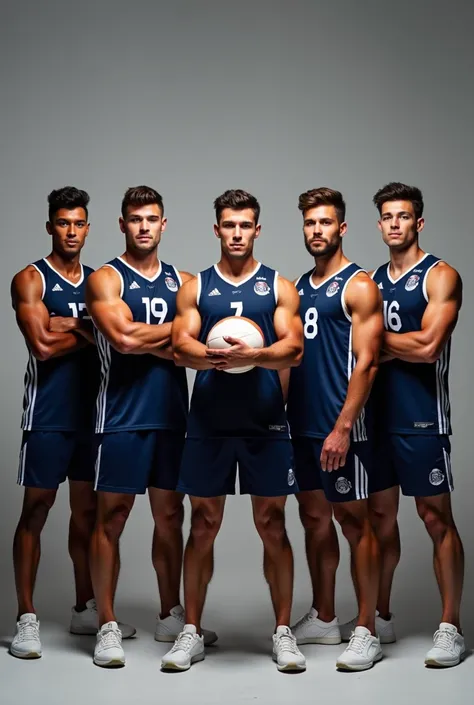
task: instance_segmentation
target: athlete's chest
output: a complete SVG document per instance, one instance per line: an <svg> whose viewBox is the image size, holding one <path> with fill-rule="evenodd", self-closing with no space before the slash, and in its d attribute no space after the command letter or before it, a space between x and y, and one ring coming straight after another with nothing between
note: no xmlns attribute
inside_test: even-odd
<svg viewBox="0 0 474 705"><path fill-rule="evenodd" d="M46 280L46 284L43 301L51 316L72 317L81 318L87 315L85 300L85 280L76 286L59 277L49 276Z"/></svg>
<svg viewBox="0 0 474 705"><path fill-rule="evenodd" d="M150 324L160 324L173 320L176 310L176 296L179 286L173 273L162 273L153 280L148 279L137 274L123 272L123 289L122 298L132 312L134 321Z"/></svg>
<svg viewBox="0 0 474 705"><path fill-rule="evenodd" d="M378 285L382 295L383 301L385 329L397 332L410 330L420 324L427 305L427 299L425 287L425 277L426 273L423 268L415 268L396 281L392 280L387 273L379 279Z"/></svg>
<svg viewBox="0 0 474 705"><path fill-rule="evenodd" d="M269 276L263 275L240 284L226 281L217 276L206 277L203 281L199 304L199 309L202 316L208 318L220 318L232 315L244 316L253 319L266 315L273 316L277 293L275 289L274 279Z"/></svg>

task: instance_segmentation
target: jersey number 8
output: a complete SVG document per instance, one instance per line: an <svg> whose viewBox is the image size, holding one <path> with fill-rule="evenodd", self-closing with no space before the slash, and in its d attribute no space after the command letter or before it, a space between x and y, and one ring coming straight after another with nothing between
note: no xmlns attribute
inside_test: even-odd
<svg viewBox="0 0 474 705"><path fill-rule="evenodd" d="M306 339L313 339L317 336L318 330L317 322L318 318L318 310L314 307L308 308L305 314L304 325L304 335Z"/></svg>

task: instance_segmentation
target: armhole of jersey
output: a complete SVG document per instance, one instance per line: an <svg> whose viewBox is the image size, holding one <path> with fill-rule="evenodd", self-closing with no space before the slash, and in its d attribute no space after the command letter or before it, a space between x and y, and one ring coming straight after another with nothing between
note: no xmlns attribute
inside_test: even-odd
<svg viewBox="0 0 474 705"><path fill-rule="evenodd" d="M296 287L298 286L300 281L303 276L303 274L299 276L295 282L294 285Z"/></svg>
<svg viewBox="0 0 474 705"><path fill-rule="evenodd" d="M348 285L352 278L361 272L366 271L361 268L355 271L347 280L344 285L341 295L341 305L344 313L349 322L353 321L350 315L345 302L345 295L346 289Z"/></svg>
<svg viewBox="0 0 474 705"><path fill-rule="evenodd" d="M442 260L438 260L432 264L426 271L423 281L422 291L426 302L428 302L427 287L427 281L428 275L432 268L439 264Z"/></svg>
<svg viewBox="0 0 474 705"><path fill-rule="evenodd" d="M176 276L178 280L180 287L183 284L181 276L177 268L173 265L173 268L176 274Z"/></svg>
<svg viewBox="0 0 474 705"><path fill-rule="evenodd" d="M116 267L109 263L107 263L103 265L103 266L112 268L119 276L120 277L121 285L120 298L123 298L124 290L124 281L123 277L121 273Z"/></svg>
<svg viewBox="0 0 474 705"><path fill-rule="evenodd" d="M278 271L275 271L274 280L274 289L275 305L278 305L278 278L279 274Z"/></svg>
<svg viewBox="0 0 474 705"><path fill-rule="evenodd" d="M197 290L196 301L196 305L199 306L201 294L202 286L202 282L201 273L197 273Z"/></svg>
<svg viewBox="0 0 474 705"><path fill-rule="evenodd" d="M35 264L30 265L33 266L40 275L42 282L42 293L41 298L43 301L46 291L46 285L45 278L43 272L38 268L39 267Z"/></svg>

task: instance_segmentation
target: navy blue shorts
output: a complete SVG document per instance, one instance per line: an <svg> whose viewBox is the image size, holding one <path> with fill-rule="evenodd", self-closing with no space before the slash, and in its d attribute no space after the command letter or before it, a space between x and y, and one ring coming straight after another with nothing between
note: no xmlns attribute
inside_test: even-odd
<svg viewBox="0 0 474 705"><path fill-rule="evenodd" d="M23 431L19 463L18 482L21 486L55 490L64 480L94 482L94 469L95 453L94 434L56 431L33 431Z"/></svg>
<svg viewBox="0 0 474 705"><path fill-rule="evenodd" d="M372 453L371 444L367 441L352 442L343 467L330 472L322 470L320 460L324 439L298 436L292 438L295 460L295 474L300 491L324 490L327 500L333 503L346 502L367 499L369 486L369 477L372 471Z"/></svg>
<svg viewBox="0 0 474 705"><path fill-rule="evenodd" d="M97 448L95 474L95 489L99 491L132 494L144 494L149 486L166 490L176 490L184 441L184 433L152 429L154 430L123 431L100 434L97 437Z"/></svg>
<svg viewBox="0 0 474 705"><path fill-rule="evenodd" d="M239 467L240 494L246 494L265 497L275 497L293 494L298 491L294 472L292 443L289 439L247 438L186 438L179 479L178 491L197 497L215 497L235 494L237 463Z"/></svg>
<svg viewBox="0 0 474 705"><path fill-rule="evenodd" d="M450 440L447 435L386 434L377 439L375 454L375 469L369 484L370 493L381 491L394 486L400 485L403 494L407 496L422 497L436 496L454 490L450 457L451 449Z"/></svg>

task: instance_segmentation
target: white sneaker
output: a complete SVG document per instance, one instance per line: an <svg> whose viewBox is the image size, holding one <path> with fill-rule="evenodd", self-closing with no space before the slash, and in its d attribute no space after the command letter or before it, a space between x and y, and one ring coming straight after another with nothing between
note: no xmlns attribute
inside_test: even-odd
<svg viewBox="0 0 474 705"><path fill-rule="evenodd" d="M290 629L296 638L298 644L317 644L332 645L341 643L341 635L337 616L330 622L326 622L319 619L317 610L313 608L308 612Z"/></svg>
<svg viewBox="0 0 474 705"><path fill-rule="evenodd" d="M125 655L121 644L122 640L122 636L119 627L114 620L103 625L97 633L97 641L94 652L94 663L99 666L106 667L119 667L125 665Z"/></svg>
<svg viewBox="0 0 474 705"><path fill-rule="evenodd" d="M392 613L389 620L385 620L380 617L378 612L376 612L375 623L376 633L379 638L381 644L390 644L396 642L396 636L394 626L394 617ZM355 618L349 622L340 625L341 638L344 643L350 641L351 635L357 625L357 618Z"/></svg>
<svg viewBox="0 0 474 705"><path fill-rule="evenodd" d="M188 670L192 663L204 660L205 657L203 636L197 634L195 625L185 624L183 630L179 633L171 650L164 655L161 662L161 668L164 670L172 670L181 671Z"/></svg>
<svg viewBox="0 0 474 705"><path fill-rule="evenodd" d="M99 624L96 600L91 599L86 602L86 609L81 612L77 612L75 608L72 608L71 613L70 632L77 635L96 635L99 630ZM122 639L127 639L135 636L136 630L133 626L119 622L117 623L122 635Z"/></svg>
<svg viewBox="0 0 474 705"><path fill-rule="evenodd" d="M26 613L21 615L16 625L16 631L10 646L10 653L14 656L19 658L28 659L40 658L42 655L42 650L39 631L40 622L37 619L36 615L32 613Z"/></svg>
<svg viewBox="0 0 474 705"><path fill-rule="evenodd" d="M360 671L369 669L378 661L382 659L383 655L379 639L371 634L369 630L361 626L357 626L354 631L347 647L336 663L336 668L340 670L349 671Z"/></svg>
<svg viewBox="0 0 474 705"><path fill-rule="evenodd" d="M182 631L185 624L185 615L183 606L179 605L171 609L169 616L163 619L157 618L154 639L159 642L174 642ZM205 646L209 646L217 641L218 637L215 632L204 629L202 629L202 634Z"/></svg>
<svg viewBox="0 0 474 705"><path fill-rule="evenodd" d="M293 634L288 626L278 626L276 632L273 636L273 648L272 659L276 662L278 671L302 671L306 670L306 660L304 656L298 648L296 638Z"/></svg>
<svg viewBox="0 0 474 705"><path fill-rule="evenodd" d="M439 628L434 635L434 645L427 654L425 658L425 665L439 668L456 666L460 663L465 653L465 642L464 637L460 634L455 626L444 622L440 624Z"/></svg>

